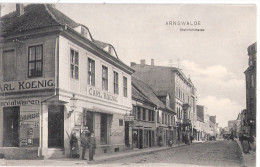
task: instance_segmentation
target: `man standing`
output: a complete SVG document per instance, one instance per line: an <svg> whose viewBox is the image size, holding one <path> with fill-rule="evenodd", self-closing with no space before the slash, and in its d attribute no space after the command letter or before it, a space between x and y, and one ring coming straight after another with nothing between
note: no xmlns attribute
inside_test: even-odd
<svg viewBox="0 0 260 167"><path fill-rule="evenodd" d="M89 148L89 136L88 138L89 131L88 130L84 130L81 135L81 146L83 147L82 152L82 160L86 160L85 157L85 153L87 148Z"/></svg>
<svg viewBox="0 0 260 167"><path fill-rule="evenodd" d="M89 161L92 161L93 159L93 157L95 153L96 145L94 133L92 131L89 141Z"/></svg>

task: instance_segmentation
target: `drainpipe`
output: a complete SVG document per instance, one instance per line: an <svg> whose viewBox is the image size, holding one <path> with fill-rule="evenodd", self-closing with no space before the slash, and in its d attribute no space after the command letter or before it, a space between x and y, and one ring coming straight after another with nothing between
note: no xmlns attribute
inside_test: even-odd
<svg viewBox="0 0 260 167"><path fill-rule="evenodd" d="M38 157L41 157L42 156L43 142L43 112L42 110L43 102L45 102L45 101L54 97L57 95L58 79L58 63L59 47L59 35L56 39L55 48L55 77L54 76L55 83L54 94L48 97L41 101L40 114L39 113L40 117L40 138L39 136L40 143L39 141L40 145L38 151Z"/></svg>

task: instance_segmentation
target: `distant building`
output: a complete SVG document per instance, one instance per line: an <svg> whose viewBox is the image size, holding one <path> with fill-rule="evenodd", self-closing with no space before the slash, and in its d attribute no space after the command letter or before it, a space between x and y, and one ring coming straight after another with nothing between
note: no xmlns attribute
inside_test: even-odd
<svg viewBox="0 0 260 167"><path fill-rule="evenodd" d="M247 50L248 52L248 65L249 65L245 72L246 84L246 105L248 113L248 121L250 128L250 136L256 136L256 66L257 48L257 43L253 43L255 44L250 45Z"/></svg>
<svg viewBox="0 0 260 167"><path fill-rule="evenodd" d="M146 65L145 60L141 60L141 64L131 63L131 67L135 70L134 76L136 76L140 78L152 87L155 92L160 96L161 93L157 93L160 92L168 92L170 97L169 106L173 109L175 114L177 115L178 128L174 130L178 137L178 141L183 141L183 136L188 135L193 135L193 125L196 120L195 113L196 115L196 103L197 99L196 94L196 89L190 79L185 76L181 69L173 67L157 66L154 65L154 59L151 60L151 65ZM164 93L164 97L166 94Z"/></svg>
<svg viewBox="0 0 260 167"><path fill-rule="evenodd" d="M133 76L132 77L132 97L133 109L134 121L131 125L132 129L132 136L133 148L139 148L139 149L156 146L163 144L164 146L168 144L170 140L173 140L174 136L173 131L173 127L176 126L174 117L173 110L168 107L161 102L156 95L151 87L145 83L141 80Z"/></svg>

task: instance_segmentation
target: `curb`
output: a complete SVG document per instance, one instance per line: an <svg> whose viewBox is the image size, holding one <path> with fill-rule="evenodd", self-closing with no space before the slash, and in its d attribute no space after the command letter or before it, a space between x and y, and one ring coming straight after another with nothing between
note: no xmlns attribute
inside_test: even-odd
<svg viewBox="0 0 260 167"><path fill-rule="evenodd" d="M88 162L88 164L98 164L108 161L112 161L117 160L123 158L129 158L135 156L142 155L153 154L151 153L162 151L171 149L181 147L187 146L191 146L191 145L181 144L180 145L176 145L172 147L168 147L156 150L148 150L143 152L139 152L133 153L126 155L122 155L114 157L110 157L98 160L93 160L95 161ZM192 145L199 144L201 143L193 143Z"/></svg>
<svg viewBox="0 0 260 167"><path fill-rule="evenodd" d="M239 147L241 154L241 156L243 167L247 167L246 160L244 156L245 153L244 152L241 144L240 141L236 140L235 140L237 144Z"/></svg>

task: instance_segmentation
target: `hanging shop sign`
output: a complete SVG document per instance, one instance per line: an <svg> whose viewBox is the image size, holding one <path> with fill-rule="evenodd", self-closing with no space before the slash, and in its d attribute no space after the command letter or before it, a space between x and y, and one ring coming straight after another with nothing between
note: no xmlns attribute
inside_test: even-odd
<svg viewBox="0 0 260 167"><path fill-rule="evenodd" d="M95 89L91 87L89 87L87 93L88 91L88 95L98 98L103 99L114 102L118 102L118 97L114 95L110 94L107 92L100 90Z"/></svg>
<svg viewBox="0 0 260 167"><path fill-rule="evenodd" d="M0 84L0 93L14 92L19 91L37 90L39 90L49 88L54 88L55 84L55 82L54 78L40 78L38 79L32 79L21 81L4 82Z"/></svg>
<svg viewBox="0 0 260 167"><path fill-rule="evenodd" d="M126 115L124 117L125 122L134 122L134 116L130 116Z"/></svg>

